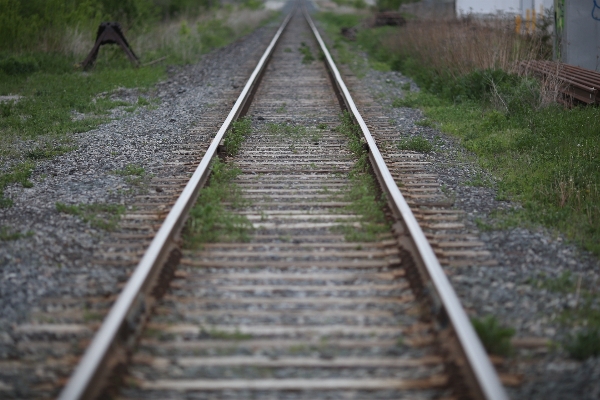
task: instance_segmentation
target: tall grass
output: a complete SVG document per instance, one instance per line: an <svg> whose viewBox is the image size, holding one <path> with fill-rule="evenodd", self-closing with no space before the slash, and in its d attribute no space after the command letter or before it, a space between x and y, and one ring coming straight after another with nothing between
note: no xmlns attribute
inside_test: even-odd
<svg viewBox="0 0 600 400"><path fill-rule="evenodd" d="M518 200L523 208L513 212L497 214L491 218L492 225L500 228L534 222L556 230L596 254L600 255L600 128L600 110L596 107L576 107L569 110L555 103L561 83L551 77L541 82L531 77L517 74L517 63L524 60L546 58L551 55L546 33L542 29L530 36L517 35L505 21L478 21L466 20L433 22L409 21L404 27L364 29L358 33L356 43L369 54L371 65L399 70L414 79L422 89L420 94L408 93L393 102L396 107L421 107L428 118L438 123L440 129L460 139L463 146L474 153L483 167L491 171L497 178L498 200ZM324 14L320 18L333 34L357 16L341 17ZM347 41L337 32L336 45L339 60L351 60L347 55L355 44Z"/></svg>
<svg viewBox="0 0 600 400"><path fill-rule="evenodd" d="M392 50L399 63L409 58L416 64L427 67L439 75L448 75L455 78L477 70L500 69L510 73L515 72L517 67L516 61L551 57L551 48L545 39L545 35L539 34L527 36L516 34L511 24L502 19L481 21L466 18L458 20L424 21L412 20L398 30L397 34L388 36L382 41L385 48Z"/></svg>

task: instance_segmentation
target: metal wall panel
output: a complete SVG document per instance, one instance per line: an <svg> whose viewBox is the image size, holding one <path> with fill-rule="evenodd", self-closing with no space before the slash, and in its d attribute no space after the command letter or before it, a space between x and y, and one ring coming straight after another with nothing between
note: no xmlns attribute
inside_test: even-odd
<svg viewBox="0 0 600 400"><path fill-rule="evenodd" d="M577 66L597 71L600 71L600 0L567 0L565 4L564 27L562 38L562 61L568 64Z"/></svg>

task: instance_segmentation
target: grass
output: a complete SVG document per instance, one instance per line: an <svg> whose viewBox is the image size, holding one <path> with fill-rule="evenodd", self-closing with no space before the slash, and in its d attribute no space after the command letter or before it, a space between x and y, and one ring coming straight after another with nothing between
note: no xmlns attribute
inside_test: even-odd
<svg viewBox="0 0 600 400"><path fill-rule="evenodd" d="M474 328L478 335L484 347L488 353L503 356L509 356L512 352L511 338L515 333L515 329L501 326L494 316L489 315L481 319L474 318L471 320Z"/></svg>
<svg viewBox="0 0 600 400"><path fill-rule="evenodd" d="M102 204L98 203L92 204L67 205L63 203L57 202L55 206L57 211L79 217L84 223L89 223L92 227L110 231L115 230L118 226L121 217L125 211L125 206L112 204Z"/></svg>
<svg viewBox="0 0 600 400"><path fill-rule="evenodd" d="M116 175L124 176L127 183L131 185L137 186L141 185L144 181L147 175L145 170L143 167L132 164L128 164L123 169L114 171Z"/></svg>
<svg viewBox="0 0 600 400"><path fill-rule="evenodd" d="M565 348L573 359L584 360L591 357L596 357L600 356L600 329L597 327L589 329L586 329L569 338L565 345Z"/></svg>
<svg viewBox="0 0 600 400"><path fill-rule="evenodd" d="M134 69L117 46L102 46L94 70L83 72L73 66L82 60L92 46L97 23L82 17L65 21L64 30L59 32L56 28L30 25L31 29L41 29L37 34L18 38L34 41L14 48L0 46L0 95L20 95L20 100L0 103L0 207L11 207L12 200L4 196L6 186L14 184L31 187L30 178L37 162L50 159L75 149L73 135L93 129L111 118L111 110L118 106L131 113L140 107L153 107L154 101L141 96L133 103L111 99L111 95L117 88L137 89L141 94L166 77L165 66L159 63ZM165 57L168 64L183 64L197 61L203 54L217 47L223 46L277 15L271 12L258 9L256 2L249 1L237 6L231 6L197 13L190 9L176 18L159 21L152 17L153 24L135 27L126 32L128 40L143 63ZM56 42L36 43L37 38L45 29L52 29L51 39ZM48 11L50 7L34 9L34 14ZM198 8L201 4L188 2L190 6ZM24 6L25 2L10 0ZM67 10L57 6L57 12ZM64 16L54 16L58 22ZM76 14L86 11L78 8Z"/></svg>
<svg viewBox="0 0 600 400"><path fill-rule="evenodd" d="M542 274L537 277L528 279L525 283L539 289L545 289L555 294L565 296L566 299L570 299L568 306L554 318L560 325L574 333L566 336L562 342L564 348L573 359L582 360L600 355L600 298L596 279L586 279L584 275L576 275L567 270L552 278Z"/></svg>
<svg viewBox="0 0 600 400"><path fill-rule="evenodd" d="M413 136L413 137L405 139L400 140L397 146L399 150L407 150L424 153L428 153L433 150L433 146L430 141L422 137L418 136Z"/></svg>
<svg viewBox="0 0 600 400"><path fill-rule="evenodd" d="M303 56L302 63L305 64L309 64L316 60L312 53L311 49L305 42L301 42L301 45L298 49Z"/></svg>
<svg viewBox="0 0 600 400"><path fill-rule="evenodd" d="M333 38L338 60L352 66L352 55L361 50L369 54L369 60L387 64L389 69L398 70L411 77L421 88L420 92L411 92L393 102L393 106L421 108L429 122L444 132L458 138L465 148L475 154L477 163L492 174L500 199L517 201L524 207L503 220L522 225L540 224L559 232L587 250L600 256L600 135L600 107L577 107L567 110L552 102L557 96L557 86L551 81L538 81L529 77L516 75L515 61L548 57L550 49L547 32L541 29L532 36L515 35L498 21L479 22L468 20L442 22L434 24L410 20L404 27L381 27L359 31L356 42L348 42L338 33L341 26L356 26L360 20L359 14L337 15L323 13L319 18ZM405 141L400 146L410 146Z"/></svg>
<svg viewBox="0 0 600 400"><path fill-rule="evenodd" d="M254 227L245 216L234 214L225 207L224 203L229 203L231 208L241 207L244 203L239 187L232 182L240 173L240 170L217 159L213 163L209 185L202 189L198 200L192 209L183 232L184 247L191 249L201 248L204 243L223 241L249 241L249 234Z"/></svg>
<svg viewBox="0 0 600 400"><path fill-rule="evenodd" d="M224 141L225 153L229 156L234 156L238 153L242 143L245 139L251 132L251 119L247 117L242 118L233 122L231 127L225 136Z"/></svg>
<svg viewBox="0 0 600 400"><path fill-rule="evenodd" d="M549 106L538 109L528 106L521 110L501 112L488 105L474 102L454 103L427 93L413 94L407 101L423 109L428 117L438 122L441 130L461 139L463 146L475 154L479 164L495 176L498 190L509 199L519 201L523 205L522 218L558 230L580 245L600 256L600 172L598 155L600 151L600 109L594 107L566 109L556 106Z"/></svg>
<svg viewBox="0 0 600 400"><path fill-rule="evenodd" d="M238 329L234 332L230 332L214 329L206 330L203 328L201 328L201 335L208 337L212 339L238 341L249 340L254 337L250 334L241 333Z"/></svg>
<svg viewBox="0 0 600 400"><path fill-rule="evenodd" d="M359 126L354 123L348 112L344 112L341 117L341 124L335 129L348 138L348 147L357 159L357 161L350 174L350 184L343 195L343 200L350 202L347 211L357 214L362 225L358 229L353 226L341 224L339 228L348 241L376 241L378 235L389 231L390 228L383 211L385 204L385 199L380 194L379 187L370 169L367 152L361 140L362 135Z"/></svg>
<svg viewBox="0 0 600 400"><path fill-rule="evenodd" d="M6 226L2 226L1 228L0 226L0 241L11 241L16 240L27 237L33 236L34 232L30 231L28 231L24 233L18 231L14 231L14 230Z"/></svg>

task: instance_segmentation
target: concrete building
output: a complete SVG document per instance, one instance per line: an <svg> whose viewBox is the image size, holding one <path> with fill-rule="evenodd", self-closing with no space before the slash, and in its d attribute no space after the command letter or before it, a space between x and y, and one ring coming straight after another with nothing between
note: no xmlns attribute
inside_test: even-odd
<svg viewBox="0 0 600 400"><path fill-rule="evenodd" d="M531 19L531 16L535 10L536 15L544 15L548 9L553 9L554 0L456 0L455 7L457 16L464 16L470 14L483 16L502 15L510 17L521 15L524 20L529 15Z"/></svg>

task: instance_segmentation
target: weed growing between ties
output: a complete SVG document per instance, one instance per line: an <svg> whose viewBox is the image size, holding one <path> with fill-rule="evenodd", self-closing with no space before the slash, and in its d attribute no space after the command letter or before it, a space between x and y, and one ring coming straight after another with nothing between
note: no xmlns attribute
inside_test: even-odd
<svg viewBox="0 0 600 400"><path fill-rule="evenodd" d="M220 330L214 329L206 329L201 327L199 336L202 338L207 338L219 340L223 340L238 341L249 340L254 337L250 334L243 333L238 330L231 332Z"/></svg>
<svg viewBox="0 0 600 400"><path fill-rule="evenodd" d="M379 195L380 191L376 181L371 172L367 153L361 140L362 135L359 126L354 123L349 113L345 111L341 116L341 124L335 129L348 138L348 145L350 150L358 160L350 173L350 184L343 196L343 200L350 202L347 210L360 216L361 227L357 229L351 225L340 225L340 229L348 241L376 241L378 235L389 231L390 228L383 211L386 203L384 197Z"/></svg>
<svg viewBox="0 0 600 400"><path fill-rule="evenodd" d="M76 216L82 219L83 222L88 223L93 227L110 231L115 230L118 226L121 217L125 211L125 206L112 204L90 204L68 205L57 202L56 205L56 211Z"/></svg>
<svg viewBox="0 0 600 400"><path fill-rule="evenodd" d="M483 345L488 353L503 356L509 356L512 352L511 338L515 333L515 329L501 326L494 316L490 315L481 319L474 318L471 320L474 328L478 335Z"/></svg>
<svg viewBox="0 0 600 400"><path fill-rule="evenodd" d="M316 60L315 59L313 55L310 47L304 42L302 42L300 47L298 49L303 56L302 63L305 64L309 64Z"/></svg>
<svg viewBox="0 0 600 400"><path fill-rule="evenodd" d="M245 204L238 186L232 182L240 173L239 169L217 159L213 164L210 179L210 184L202 189L198 200L192 209L183 232L184 244L185 248L194 249L201 248L202 244L211 242L224 241L248 241L253 227L249 220L244 216L235 214L228 210L224 203L228 203L230 208L234 209Z"/></svg>
<svg viewBox="0 0 600 400"><path fill-rule="evenodd" d="M237 154L243 142L246 138L251 132L251 119L248 117L244 117L234 122L233 121L232 126L225 136L224 141L225 152L229 156L233 156Z"/></svg>

